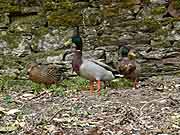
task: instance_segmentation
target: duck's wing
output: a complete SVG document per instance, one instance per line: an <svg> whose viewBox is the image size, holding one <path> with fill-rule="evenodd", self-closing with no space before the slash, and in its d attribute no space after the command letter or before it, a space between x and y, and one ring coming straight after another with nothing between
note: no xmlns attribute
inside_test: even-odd
<svg viewBox="0 0 180 135"><path fill-rule="evenodd" d="M129 59L126 57L119 59L118 65L117 66L117 70L119 70L119 71L124 73L125 72L127 71L128 66L129 62Z"/></svg>
<svg viewBox="0 0 180 135"><path fill-rule="evenodd" d="M118 73L119 72L108 65L104 63L97 60L92 60L90 61L104 68L105 69L114 73Z"/></svg>
<svg viewBox="0 0 180 135"><path fill-rule="evenodd" d="M130 73L135 71L137 67L136 66L136 62L134 61L130 61L128 65L128 72Z"/></svg>
<svg viewBox="0 0 180 135"><path fill-rule="evenodd" d="M64 74L65 70L60 67L56 65L48 65L48 76L49 76L55 80L59 81L60 80L64 79L65 77L65 72Z"/></svg>
<svg viewBox="0 0 180 135"><path fill-rule="evenodd" d="M106 69L101 65L96 63L97 62L93 62L92 60L83 59L83 61L80 67L80 75L85 78L91 80L110 80L114 79L115 76L114 76L112 72Z"/></svg>

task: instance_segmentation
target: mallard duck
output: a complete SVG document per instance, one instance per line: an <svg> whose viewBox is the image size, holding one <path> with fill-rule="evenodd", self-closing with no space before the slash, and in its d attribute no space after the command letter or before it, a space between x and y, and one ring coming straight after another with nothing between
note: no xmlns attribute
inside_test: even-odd
<svg viewBox="0 0 180 135"><path fill-rule="evenodd" d="M94 82L97 81L98 93L99 96L101 92L100 93L101 85L101 81L109 81L117 77L123 77L123 75L119 74L118 71L117 71L109 66L101 62L91 59L84 59L82 56L82 40L80 36L81 35L74 35L69 41L65 43L66 45L70 43L74 43L75 44L73 52L74 53L72 63L73 72L74 71L80 76L88 80L90 80L90 94L92 95L94 91Z"/></svg>
<svg viewBox="0 0 180 135"><path fill-rule="evenodd" d="M137 89L138 81L138 74L140 70L140 65L136 63L135 57L136 58L135 50L132 48L126 46L122 46L121 48L120 46L120 50L121 56L119 60L118 59L117 70L124 75L124 77L133 81L133 88Z"/></svg>
<svg viewBox="0 0 180 135"><path fill-rule="evenodd" d="M48 86L52 84L55 84L62 80L63 78L64 80L64 75L62 69L52 64L43 64L31 63L27 65L27 70L28 78L34 82L41 84L46 84L44 85Z"/></svg>

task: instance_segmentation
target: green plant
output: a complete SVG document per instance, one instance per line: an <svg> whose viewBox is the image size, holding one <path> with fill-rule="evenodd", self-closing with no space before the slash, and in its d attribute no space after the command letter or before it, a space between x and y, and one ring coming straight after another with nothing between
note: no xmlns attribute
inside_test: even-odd
<svg viewBox="0 0 180 135"><path fill-rule="evenodd" d="M31 88L34 94L35 92L35 94L38 93L43 90L42 87L43 89L43 85L32 82L31 87Z"/></svg>
<svg viewBox="0 0 180 135"><path fill-rule="evenodd" d="M66 88L61 85L51 85L49 89L48 90L55 93L56 95L60 96L64 96L67 94L65 92Z"/></svg>
<svg viewBox="0 0 180 135"><path fill-rule="evenodd" d="M113 88L128 88L132 87L133 83L133 82L127 79L123 78L118 78L120 79L116 79L112 81L111 80L110 87Z"/></svg>
<svg viewBox="0 0 180 135"><path fill-rule="evenodd" d="M69 88L67 89L78 91L83 89L87 89L88 81L89 80L86 80L78 76L71 79L65 80L61 83L67 86Z"/></svg>
<svg viewBox="0 0 180 135"><path fill-rule="evenodd" d="M3 99L6 104L12 103L13 100L11 96L10 95L6 95L6 97L5 95Z"/></svg>
<svg viewBox="0 0 180 135"><path fill-rule="evenodd" d="M0 89L3 90L4 90L5 86L6 88L7 83L8 82L4 79L0 79Z"/></svg>
<svg viewBox="0 0 180 135"><path fill-rule="evenodd" d="M101 88L101 96L103 96L107 95L107 90L103 88L102 90ZM94 93L99 94L97 92Z"/></svg>

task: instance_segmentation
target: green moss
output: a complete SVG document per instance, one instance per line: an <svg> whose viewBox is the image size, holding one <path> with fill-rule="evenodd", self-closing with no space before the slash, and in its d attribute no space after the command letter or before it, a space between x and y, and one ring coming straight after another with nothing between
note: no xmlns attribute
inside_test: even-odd
<svg viewBox="0 0 180 135"><path fill-rule="evenodd" d="M78 91L85 90L89 89L88 86L89 81L85 79L78 76L71 79L65 80L61 83L64 85L68 86L68 89L74 91Z"/></svg>
<svg viewBox="0 0 180 135"><path fill-rule="evenodd" d="M14 5L14 2L11 0L0 0L0 13L7 13L20 12L20 7L18 5Z"/></svg>
<svg viewBox="0 0 180 135"><path fill-rule="evenodd" d="M175 0L175 8L180 9L180 1L179 0Z"/></svg>
<svg viewBox="0 0 180 135"><path fill-rule="evenodd" d="M106 17L118 16L119 15L119 11L118 7L112 7L114 8L109 7L105 7L103 10L103 16Z"/></svg>
<svg viewBox="0 0 180 135"><path fill-rule="evenodd" d="M164 65L163 70L163 72L170 72L173 71L171 72L175 71L176 71L176 70L173 65Z"/></svg>
<svg viewBox="0 0 180 135"><path fill-rule="evenodd" d="M2 55L0 61L1 59L1 66L0 64L1 68L8 67L17 67L20 65L15 62L18 61L18 58L14 56L6 55Z"/></svg>
<svg viewBox="0 0 180 135"><path fill-rule="evenodd" d="M110 86L112 88L117 88L115 89L120 88L129 88L133 86L133 82L127 79L123 78L121 78L111 81Z"/></svg>
<svg viewBox="0 0 180 135"><path fill-rule="evenodd" d="M65 52L62 50L49 50L51 51L47 51L45 54L45 52L33 53L31 55L27 55L26 57L21 58L21 62L22 61L26 63L28 63L34 61L38 59L45 59L49 56L57 56Z"/></svg>
<svg viewBox="0 0 180 135"><path fill-rule="evenodd" d="M47 21L44 19L46 18L40 15L33 15L31 16L20 16L14 17L14 21L11 24L9 28L10 31L13 32L34 32L35 28L37 28L41 26L44 26Z"/></svg>
<svg viewBox="0 0 180 135"><path fill-rule="evenodd" d="M141 0L144 4L148 4L152 1L149 0Z"/></svg>
<svg viewBox="0 0 180 135"><path fill-rule="evenodd" d="M22 34L27 33L33 33L31 34L35 36L34 40L35 38L34 44L37 43L40 38L47 33L48 33L48 28L44 27L45 22L43 17L42 17L38 15L36 16L18 17L14 18L13 24L12 22L7 32L1 32L0 37L0 38L8 43L8 45L11 49L16 48L17 48L19 44L22 40Z"/></svg>
<svg viewBox="0 0 180 135"><path fill-rule="evenodd" d="M153 32L161 28L161 23L159 21L152 18L144 18L144 21L143 19L142 23L139 24L139 27L142 27L143 25L147 27L147 29L151 32Z"/></svg>
<svg viewBox="0 0 180 135"><path fill-rule="evenodd" d="M156 71L157 70L153 68L153 65L150 65L146 63L143 63L141 70L142 73L155 73Z"/></svg>
<svg viewBox="0 0 180 135"><path fill-rule="evenodd" d="M166 11L166 7L164 6L161 6L157 7L151 9L151 14L155 15L159 15L165 13Z"/></svg>
<svg viewBox="0 0 180 135"><path fill-rule="evenodd" d="M69 0L63 0L61 3L62 8L72 10L74 6L74 4Z"/></svg>
<svg viewBox="0 0 180 135"><path fill-rule="evenodd" d="M46 0L44 3L44 10L47 11L57 11L59 9L71 10L76 8L74 3L70 0L59 0L55 1L51 0Z"/></svg>
<svg viewBox="0 0 180 135"><path fill-rule="evenodd" d="M158 40L160 41L156 41L150 46L157 48L167 48L172 47L172 46L169 41L161 39Z"/></svg>
<svg viewBox="0 0 180 135"><path fill-rule="evenodd" d="M120 6L122 8L131 8L137 4L140 3L135 0L121 0L120 3L121 1Z"/></svg>
<svg viewBox="0 0 180 135"><path fill-rule="evenodd" d="M30 91L31 89L31 82L28 80L19 80L6 76L2 77L1 76L0 83L0 87L2 91L3 89L3 92L13 91L26 90Z"/></svg>
<svg viewBox="0 0 180 135"><path fill-rule="evenodd" d="M18 43L19 43L21 39L20 38L20 33L15 33L17 32L11 33L13 32L6 32L4 35L4 33L0 35L0 38L5 41L6 41L8 46L10 49L17 48L18 47Z"/></svg>
<svg viewBox="0 0 180 135"><path fill-rule="evenodd" d="M80 24L82 19L82 17L80 11L76 10L78 11L71 11L67 12L64 10L59 10L61 11L53 12L48 16L48 24L54 26L76 26Z"/></svg>
<svg viewBox="0 0 180 135"><path fill-rule="evenodd" d="M179 19L177 18L164 18L161 22L162 25L165 26L169 24L172 24L174 22L179 22Z"/></svg>
<svg viewBox="0 0 180 135"><path fill-rule="evenodd" d="M162 36L167 37L168 35L168 30L164 29L158 29L155 33L155 37Z"/></svg>

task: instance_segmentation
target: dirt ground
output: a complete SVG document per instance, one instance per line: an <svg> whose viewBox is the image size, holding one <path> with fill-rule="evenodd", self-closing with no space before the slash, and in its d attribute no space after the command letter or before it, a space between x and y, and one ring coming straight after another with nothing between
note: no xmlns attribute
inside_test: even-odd
<svg viewBox="0 0 180 135"><path fill-rule="evenodd" d="M153 77L141 83L141 87L137 90L127 89L115 89L107 88L106 93L101 96L93 95L95 96L90 96L88 91L83 91L71 94L67 96L57 96L48 91L44 91L38 94L33 94L26 92L18 92L12 91L8 94L12 95L11 103L8 104L8 96L5 101L3 95L1 95L0 102L0 134L13 135L176 135L180 134L180 78L169 76L165 76L161 77Z"/></svg>

